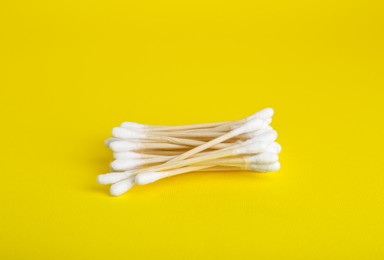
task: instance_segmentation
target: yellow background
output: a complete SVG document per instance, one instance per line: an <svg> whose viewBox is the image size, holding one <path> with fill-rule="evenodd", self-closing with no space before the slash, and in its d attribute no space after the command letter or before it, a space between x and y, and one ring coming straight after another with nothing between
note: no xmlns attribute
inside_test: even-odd
<svg viewBox="0 0 384 260"><path fill-rule="evenodd" d="M1 134L0 259L382 259L384 254L383 82L384 56L383 49L384 16L383 1L54 1L1 1L0 8L0 82ZM177 124L219 121L241 118L269 105L276 110L273 125L277 130L283 149L281 156L282 169L278 172L262 175L247 173L194 173L163 180L147 186L135 187L127 194L118 198L109 197L107 187L96 184L96 175L108 171L112 156L103 143L113 127L124 121L158 124Z"/></svg>

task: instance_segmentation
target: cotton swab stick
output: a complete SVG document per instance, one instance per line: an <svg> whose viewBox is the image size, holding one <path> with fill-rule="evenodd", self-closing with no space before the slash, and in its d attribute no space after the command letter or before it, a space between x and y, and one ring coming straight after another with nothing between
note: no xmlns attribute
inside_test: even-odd
<svg viewBox="0 0 384 260"><path fill-rule="evenodd" d="M114 159L127 159L129 160L139 158L156 158L165 157L166 162L167 161L171 159L180 154L181 154L180 151L183 152L182 150L167 150L169 151L161 150L141 150L143 151L133 152L129 151L125 152L114 152L113 155ZM203 152L198 154L198 155L202 155L206 153L207 152Z"/></svg>
<svg viewBox="0 0 384 260"><path fill-rule="evenodd" d="M189 157L195 154L211 147L224 141L234 137L235 136L260 129L261 129L266 126L266 122L261 119L257 118L251 120L243 125L229 132L210 141L206 143L192 149L180 155L175 158L170 160L169 163L180 161Z"/></svg>
<svg viewBox="0 0 384 260"><path fill-rule="evenodd" d="M138 184L143 185L151 183L161 179L181 174L187 173L193 171L198 171L204 169L210 168L213 166L211 165L205 165L201 166L190 166L182 168L167 171L159 172L154 171L142 173L135 176L135 183ZM270 164L253 164L245 169L260 172L265 172L276 171L280 168L280 164L277 162ZM111 191L115 189L112 184L111 189Z"/></svg>
<svg viewBox="0 0 384 260"><path fill-rule="evenodd" d="M241 164L255 162L256 159L258 163L269 163L274 160L276 160L277 153L261 153L256 155L249 155L237 157L233 157L208 161L208 162L199 163L198 165L205 165L210 164L226 166ZM160 164L165 162L170 159L167 157L154 157L150 158L144 158L128 159L130 160L124 159L118 159L114 160L111 164L111 168L116 171L125 171L132 170L136 168L141 168L147 165L156 164Z"/></svg>
<svg viewBox="0 0 384 260"><path fill-rule="evenodd" d="M246 165L246 164L241 165L241 164L229 166L215 166L207 164L208 165L201 165L189 166L182 168L178 169L192 169L184 172L186 173L190 171L238 171L240 170L253 171L261 173L269 171L277 171L281 165L277 162L269 164L250 164ZM114 187L124 187L124 192L120 188L121 192L117 195L116 188L114 188L112 195L117 196L118 196L124 193L134 186L135 182L135 177L134 172L130 172L130 178L126 173L118 172L112 173L99 175L98 180L99 184L116 184ZM141 175L146 173L142 173L135 176ZM170 170L169 172L174 170Z"/></svg>
<svg viewBox="0 0 384 260"><path fill-rule="evenodd" d="M157 149L168 150L188 150L196 146L196 145L191 146L189 145L181 145L166 143L147 143L139 141L129 141L124 140L120 141L115 141L110 144L110 149L114 152L125 152L141 150L153 150ZM232 143L226 143L222 144L219 144L212 148L216 149L220 149L228 147Z"/></svg>
<svg viewBox="0 0 384 260"><path fill-rule="evenodd" d="M232 125L237 123L242 124L254 118L270 119L273 116L274 112L272 108L265 108L244 119L237 120L231 121L219 122L200 124L195 124L175 126L165 126L147 125L131 122L125 122L121 124L122 127L130 129L145 130L149 129L155 131L163 131L167 132L174 131L180 131L184 130L197 129L212 128L224 125Z"/></svg>
<svg viewBox="0 0 384 260"><path fill-rule="evenodd" d="M163 131L167 132L174 131L179 131L195 129L199 129L212 128L223 125L224 124L230 123L233 121L229 121L225 122L217 122L201 124L182 125L176 126L161 126L149 125L141 124L133 122L123 122L120 126L128 129L143 130L145 130L150 129L156 131Z"/></svg>
<svg viewBox="0 0 384 260"><path fill-rule="evenodd" d="M118 138L127 139L152 138L158 138L162 136L175 137L192 137L196 138L207 137L216 137L220 135L224 132L227 132L235 129L257 118L257 117L250 120L246 119L238 121L243 123L239 123L227 125L223 125L216 128L198 129L187 130L181 131L173 131L167 132L161 131L157 131L142 129L122 127L115 127L112 132L113 136ZM268 119L262 119L268 124Z"/></svg>
<svg viewBox="0 0 384 260"><path fill-rule="evenodd" d="M211 138L215 138L215 137L223 135L223 132L213 132L209 131L201 132L154 132L147 133L141 132L135 132L131 130L120 127L116 127L112 129L112 133L113 137L121 139L152 139L161 140L159 141L165 140L170 137L175 138L187 138L192 139Z"/></svg>
<svg viewBox="0 0 384 260"><path fill-rule="evenodd" d="M168 159L172 157L169 155L163 155L149 154L145 154L136 152L132 152L128 151L126 152L115 152L113 153L114 159L129 159L127 160L136 159L143 159L154 158L158 158L165 157L165 159Z"/></svg>
<svg viewBox="0 0 384 260"><path fill-rule="evenodd" d="M178 150L171 150L147 149L149 150L136 151L135 154L139 154L145 156L153 157L162 156L175 156L181 154L182 151ZM114 152L113 155L115 159L124 158L128 158L129 160L129 155L126 154L129 153L133 153L130 151L128 152Z"/></svg>
<svg viewBox="0 0 384 260"><path fill-rule="evenodd" d="M164 150L171 149L183 149L188 148L188 146L182 145L173 144L165 143L146 143L130 141L115 141L110 144L110 147L113 151L118 152L130 151L134 150L147 149L166 149Z"/></svg>
<svg viewBox="0 0 384 260"><path fill-rule="evenodd" d="M172 144L184 145L191 146L198 146L203 144L206 143L205 138L203 137L199 137L199 139L194 139L182 138L163 136L149 136L147 137L137 138L133 139L129 138L121 139L123 138L115 138L117 137L107 139L105 143L107 147L110 147L113 142L120 141L124 141L147 142L151 142L153 143L158 142L162 142L162 143L166 142ZM272 130L271 126L266 126L266 127L255 131L243 134L240 135L235 137L228 140L226 141L233 142L233 140L247 140L251 138ZM223 134L218 135L219 136Z"/></svg>
<svg viewBox="0 0 384 260"><path fill-rule="evenodd" d="M184 168L193 167L186 171L178 169L174 169L166 172L165 176L157 174L159 172L147 172L150 176L143 175L147 173L140 174L135 177L133 175L127 179L121 181L117 181L111 186L110 191L111 195L116 196L121 195L127 191L133 186L135 182L139 184L144 184L155 181L159 179L191 171L232 171L237 169L244 170L249 170L259 172L263 172L276 171L280 168L280 164L277 162L270 164L253 164L246 166L240 166L235 167L229 166L224 167L216 166L213 167L208 165L204 165L188 166ZM143 181L143 177L147 179L147 181ZM121 176L115 176L119 178Z"/></svg>

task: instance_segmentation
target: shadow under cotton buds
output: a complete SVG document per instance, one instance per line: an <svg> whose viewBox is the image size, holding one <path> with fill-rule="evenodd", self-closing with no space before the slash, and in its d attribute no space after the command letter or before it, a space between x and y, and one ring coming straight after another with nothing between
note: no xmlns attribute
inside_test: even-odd
<svg viewBox="0 0 384 260"><path fill-rule="evenodd" d="M112 151L115 159L110 165L113 172L99 175L97 179L100 184L111 184L110 191L111 196L120 196L132 188L135 184L144 185L166 178L195 171L203 172L212 171L237 171L272 172L280 169L279 156L282 147L276 142L277 132L270 126L274 112L272 108L266 108L243 119L223 122L197 124L174 126L149 125L130 122L123 122L120 126L113 128L111 138L107 139L105 143Z"/></svg>

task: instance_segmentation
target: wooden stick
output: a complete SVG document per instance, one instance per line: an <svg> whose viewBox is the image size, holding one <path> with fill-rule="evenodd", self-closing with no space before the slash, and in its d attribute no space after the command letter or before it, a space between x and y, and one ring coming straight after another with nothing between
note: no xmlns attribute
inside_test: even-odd
<svg viewBox="0 0 384 260"><path fill-rule="evenodd" d="M197 171L205 169L214 167L216 165L201 165L197 166L189 166L181 168L175 169L168 171L162 173L166 173L165 177L164 178L173 176L177 175L194 171Z"/></svg>
<svg viewBox="0 0 384 260"><path fill-rule="evenodd" d="M268 120L272 117L274 113L273 109L269 108L265 108L243 119L235 120L220 122L207 123L199 124L190 124L186 125L168 126L156 125L144 124L140 124L132 122L125 122L121 124L121 126L130 129L149 129L155 131L179 131L197 129L213 128L218 127L225 125L242 124L256 117L261 118Z"/></svg>
<svg viewBox="0 0 384 260"><path fill-rule="evenodd" d="M207 129L216 127L228 124L232 124L239 120L233 120L235 121L217 122L198 124L191 124L187 125L169 126L151 125L135 124L137 123L126 122L122 123L122 127L128 128L131 129L146 129L156 131L168 132L175 131L180 131L196 129Z"/></svg>
<svg viewBox="0 0 384 260"><path fill-rule="evenodd" d="M166 143L146 143L130 141L123 140L125 141L116 141L111 143L110 146L111 150L115 151L116 152L120 152L136 150L155 149L189 149L189 146L181 145Z"/></svg>
<svg viewBox="0 0 384 260"><path fill-rule="evenodd" d="M159 135L156 139L169 142L170 143L182 145L193 146L193 147L198 146L205 143L205 141L191 139L183 138L169 137L165 137L161 136L160 138Z"/></svg>
<svg viewBox="0 0 384 260"><path fill-rule="evenodd" d="M136 175L135 180L136 183L142 185L151 183L161 179L181 174L187 173L192 171L196 171L209 169L213 167L218 167L214 164L208 164L206 165L196 165L179 168L166 171L151 171L143 173ZM254 165L240 164L232 166L249 170L261 172L272 171L277 170L280 166L279 162L274 164L264 165Z"/></svg>
<svg viewBox="0 0 384 260"><path fill-rule="evenodd" d="M168 156L170 160L171 159L175 156L179 155L188 150L167 150L153 149L149 150L149 149L147 150L142 150L138 152L137 153L145 155L149 155L154 157L161 156ZM206 152L202 152L197 155L203 155L212 151L208 151ZM119 151L118 153L120 153Z"/></svg>
<svg viewBox="0 0 384 260"><path fill-rule="evenodd" d="M209 137L215 137L223 135L223 132L150 132L150 135L148 136L161 136L176 137L185 138L190 137L194 138Z"/></svg>

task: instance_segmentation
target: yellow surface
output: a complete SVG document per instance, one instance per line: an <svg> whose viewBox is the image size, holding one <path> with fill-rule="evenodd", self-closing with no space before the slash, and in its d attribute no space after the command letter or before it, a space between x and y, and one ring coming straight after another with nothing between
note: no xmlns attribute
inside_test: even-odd
<svg viewBox="0 0 384 260"><path fill-rule="evenodd" d="M1 174L0 259L384 259L384 186L383 145L384 21L382 1L289 1L72 1L2 1L0 5L0 42ZM95 182L97 174L108 172L112 155L102 144L112 128L124 120L155 124L179 124L217 121L241 118L267 106L275 107L274 126L278 131L283 150L281 157L282 168L279 172L262 175L247 173L193 173L134 188L125 196L114 198L108 195L108 188Z"/></svg>

